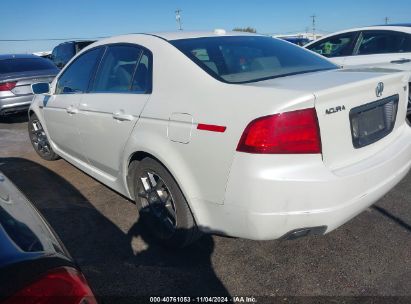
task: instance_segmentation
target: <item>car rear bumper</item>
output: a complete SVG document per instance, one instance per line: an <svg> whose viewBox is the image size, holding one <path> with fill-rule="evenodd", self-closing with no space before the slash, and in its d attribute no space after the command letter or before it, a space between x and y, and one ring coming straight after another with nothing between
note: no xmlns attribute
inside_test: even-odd
<svg viewBox="0 0 411 304"><path fill-rule="evenodd" d="M28 110L32 101L34 95L23 95L25 96L20 96L5 98L0 98L0 116L2 115L6 115L15 113L19 112L23 112Z"/></svg>
<svg viewBox="0 0 411 304"><path fill-rule="evenodd" d="M315 231L329 232L343 224L377 201L395 186L408 172L411 166L411 128L404 124L400 135L390 146L364 161L333 171L325 166L320 155L260 155L241 153L235 155L227 187L224 205L207 207L206 215L199 219L200 225L211 228L204 229L232 236L258 240L265 240L281 238L296 230L315 227Z"/></svg>

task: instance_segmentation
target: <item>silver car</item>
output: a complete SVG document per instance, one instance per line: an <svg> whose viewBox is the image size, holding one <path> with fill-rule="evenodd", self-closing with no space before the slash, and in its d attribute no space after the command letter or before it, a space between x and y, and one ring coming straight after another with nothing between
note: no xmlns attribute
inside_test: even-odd
<svg viewBox="0 0 411 304"><path fill-rule="evenodd" d="M33 96L31 89L31 84L39 82L51 82L60 70L49 60L33 55L23 54L25 55L0 55L0 116L6 115L27 110L31 103Z"/></svg>

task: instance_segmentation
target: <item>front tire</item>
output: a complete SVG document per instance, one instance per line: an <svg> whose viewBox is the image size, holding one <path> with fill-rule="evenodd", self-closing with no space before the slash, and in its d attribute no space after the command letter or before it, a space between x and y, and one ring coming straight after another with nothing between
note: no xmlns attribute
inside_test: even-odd
<svg viewBox="0 0 411 304"><path fill-rule="evenodd" d="M51 161L59 159L59 157L53 150L50 144L44 129L41 123L36 114L32 114L29 119L28 126L28 130L31 143L34 149L41 158L45 160Z"/></svg>
<svg viewBox="0 0 411 304"><path fill-rule="evenodd" d="M172 176L164 166L155 160L150 158L145 158L140 161L133 161L130 165L134 186L135 199L142 223L154 237L169 247L180 248L186 247L198 239L201 235L195 222L193 215L185 198L177 183Z"/></svg>

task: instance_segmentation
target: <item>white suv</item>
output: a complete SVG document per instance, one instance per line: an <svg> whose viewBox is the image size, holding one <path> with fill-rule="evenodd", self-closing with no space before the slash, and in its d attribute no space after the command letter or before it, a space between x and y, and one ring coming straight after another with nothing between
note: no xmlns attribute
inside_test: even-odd
<svg viewBox="0 0 411 304"><path fill-rule="evenodd" d="M194 33L138 34L109 38L90 45L70 61L49 87L45 84L33 85L33 92L46 94L36 96L30 109L29 132L34 148L43 159L54 160L60 156L111 188L136 202L141 218L159 239L176 246L184 246L196 239L200 231L258 240L299 237L310 234L323 234L338 227L372 204L398 183L409 171L411 164L411 129L405 122L409 74L368 71L345 71L318 55L286 42L269 37L218 31L214 33Z"/></svg>

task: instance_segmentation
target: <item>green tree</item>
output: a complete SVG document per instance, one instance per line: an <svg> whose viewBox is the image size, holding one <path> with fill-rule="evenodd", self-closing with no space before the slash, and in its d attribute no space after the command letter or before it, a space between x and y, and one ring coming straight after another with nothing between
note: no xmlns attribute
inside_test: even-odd
<svg viewBox="0 0 411 304"><path fill-rule="evenodd" d="M256 33L257 31L256 29L248 26L249 27L243 28L237 27L233 29L233 31L242 32Z"/></svg>

